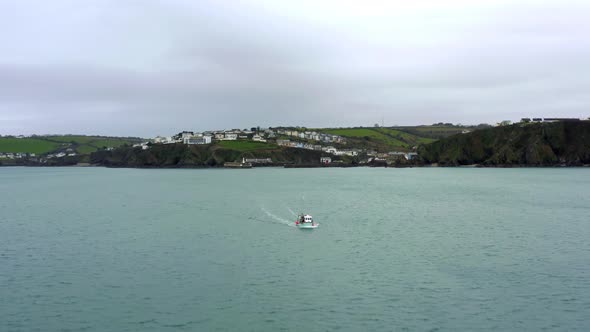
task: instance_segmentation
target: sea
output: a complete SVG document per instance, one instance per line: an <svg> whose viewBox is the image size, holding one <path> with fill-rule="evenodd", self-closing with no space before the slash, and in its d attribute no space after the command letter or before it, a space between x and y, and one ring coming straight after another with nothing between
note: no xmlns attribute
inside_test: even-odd
<svg viewBox="0 0 590 332"><path fill-rule="evenodd" d="M198 169L18 168L4 167L0 169L0 331L522 331L590 331L590 168L446 168ZM311 231L293 227L298 213L312 214L319 227Z"/></svg>

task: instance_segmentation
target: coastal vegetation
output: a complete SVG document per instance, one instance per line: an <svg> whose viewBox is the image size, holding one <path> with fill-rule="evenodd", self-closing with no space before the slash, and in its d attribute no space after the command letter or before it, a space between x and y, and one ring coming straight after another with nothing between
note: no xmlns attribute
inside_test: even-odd
<svg viewBox="0 0 590 332"><path fill-rule="evenodd" d="M426 144L434 141L435 139L422 136L398 129L382 127L371 127L369 128L350 128L328 129L319 129L323 132L347 138L347 146L352 147L374 150L382 152L395 151L408 151L421 144Z"/></svg>
<svg viewBox="0 0 590 332"><path fill-rule="evenodd" d="M214 144L204 145L167 144L154 144L145 150L138 147L122 147L111 151L103 150L91 154L89 161L93 164L115 167L212 167L222 166L226 162L238 162L245 158L271 158L275 164L318 164L321 156L326 155L320 151L313 151L301 149L289 148L257 142L254 150L254 145L241 143L226 144L230 141L223 141Z"/></svg>
<svg viewBox="0 0 590 332"><path fill-rule="evenodd" d="M49 166L83 164L88 164L118 167L218 167L227 162L240 162L244 159L271 159L274 165L320 166L320 157L330 157L333 162L343 165L395 166L400 167L428 165L453 166L470 165L493 166L546 166L565 165L570 166L590 164L590 121L559 121L539 123L522 123L493 127L485 126L469 127L446 125L394 128L377 127L316 129L324 133L346 137L345 143L327 143L345 151L356 151L354 155L336 154L328 149L300 148L277 145L274 138L264 142L249 139L217 140L209 144L184 144L179 142L170 144L149 143L137 138L125 138L71 135L61 136L39 136L24 138L0 137L0 152L19 152L34 153L38 156L16 159L0 158L3 165L45 165ZM63 157L58 156L39 158L39 155L60 152ZM411 159L408 152L414 155Z"/></svg>
<svg viewBox="0 0 590 332"><path fill-rule="evenodd" d="M459 134L428 144L420 146L418 153L425 163L452 166L477 164L485 166L509 166L524 165L528 166L579 165L590 164L590 121L575 121L571 122L563 121L564 122L518 124L477 130L466 134Z"/></svg>
<svg viewBox="0 0 590 332"><path fill-rule="evenodd" d="M276 145L262 142L236 140L234 141L221 141L217 143L219 147L227 149L234 150L242 152L253 151L273 149L276 148Z"/></svg>
<svg viewBox="0 0 590 332"><path fill-rule="evenodd" d="M470 126L454 125L450 123L439 123L431 125L413 126L408 126L392 127L392 128L415 135L421 137L428 138L434 140L445 138L454 135L481 129L489 128L492 126L488 124L482 124L475 126Z"/></svg>

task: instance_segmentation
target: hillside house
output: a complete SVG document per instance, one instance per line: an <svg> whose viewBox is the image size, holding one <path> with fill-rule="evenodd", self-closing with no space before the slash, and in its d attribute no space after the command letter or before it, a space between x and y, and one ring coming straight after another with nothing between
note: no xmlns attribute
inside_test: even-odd
<svg viewBox="0 0 590 332"><path fill-rule="evenodd" d="M323 147L322 150L327 153L334 154L336 155L338 152L339 151L335 148L331 146L327 146L329 147Z"/></svg>
<svg viewBox="0 0 590 332"><path fill-rule="evenodd" d="M278 139L280 140L276 140L276 144L280 146L288 146L290 144L290 140Z"/></svg>
<svg viewBox="0 0 590 332"><path fill-rule="evenodd" d="M242 163L261 164L268 164L273 163L272 159L270 158L243 158Z"/></svg>
<svg viewBox="0 0 590 332"><path fill-rule="evenodd" d="M201 136L203 137L196 136L192 136L194 137L186 138L183 141L184 144L191 145L197 145L210 144L212 140L212 137L210 136Z"/></svg>
<svg viewBox="0 0 590 332"><path fill-rule="evenodd" d="M253 136L252 140L254 141L263 142L264 142L268 141L259 135L257 134Z"/></svg>
<svg viewBox="0 0 590 332"><path fill-rule="evenodd" d="M193 136L194 136L194 132L190 131L183 131L181 134L181 139L189 138Z"/></svg>

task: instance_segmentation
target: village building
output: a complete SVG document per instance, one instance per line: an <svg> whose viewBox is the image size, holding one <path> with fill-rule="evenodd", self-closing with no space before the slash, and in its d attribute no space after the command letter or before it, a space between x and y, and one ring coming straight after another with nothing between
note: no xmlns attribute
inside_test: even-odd
<svg viewBox="0 0 590 332"><path fill-rule="evenodd" d="M191 145L197 145L210 144L212 140L211 136L201 136L203 137L196 136L192 136L194 137L186 138L183 141L184 144Z"/></svg>
<svg viewBox="0 0 590 332"><path fill-rule="evenodd" d="M257 134L253 136L252 140L254 141L263 142L264 142L268 141L259 135Z"/></svg>
<svg viewBox="0 0 590 332"><path fill-rule="evenodd" d="M268 164L273 163L272 159L270 158L243 158L242 163L259 164Z"/></svg>
<svg viewBox="0 0 590 332"><path fill-rule="evenodd" d="M194 136L194 132L190 131L183 131L181 134L181 139L189 138L190 137Z"/></svg>

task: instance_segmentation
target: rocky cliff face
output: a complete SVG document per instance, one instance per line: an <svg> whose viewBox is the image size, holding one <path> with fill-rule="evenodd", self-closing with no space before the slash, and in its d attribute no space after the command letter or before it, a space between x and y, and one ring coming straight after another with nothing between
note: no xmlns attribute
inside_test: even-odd
<svg viewBox="0 0 590 332"><path fill-rule="evenodd" d="M489 166L509 166L513 165L540 166L566 165L571 166L590 164L590 121L581 121L577 122L563 122L522 124L478 130L467 134L455 135L430 144L421 146L418 152L426 163L437 163L444 166L479 164Z"/></svg>

